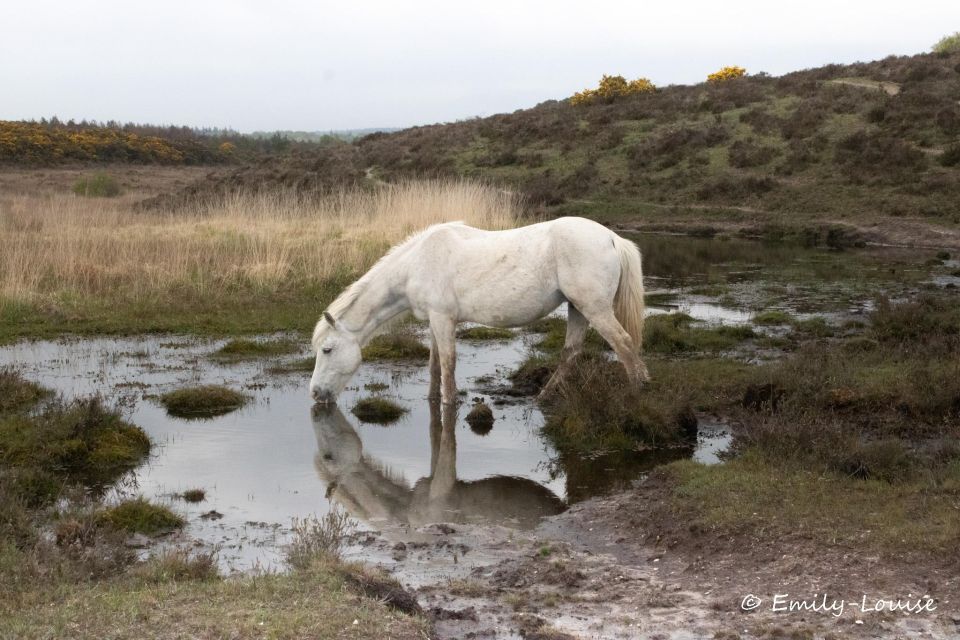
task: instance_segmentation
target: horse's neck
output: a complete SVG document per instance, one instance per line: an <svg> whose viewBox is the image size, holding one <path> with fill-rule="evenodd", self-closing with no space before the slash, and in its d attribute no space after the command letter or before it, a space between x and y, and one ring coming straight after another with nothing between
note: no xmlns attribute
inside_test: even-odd
<svg viewBox="0 0 960 640"><path fill-rule="evenodd" d="M409 310L410 306L401 285L406 278L406 271L398 261L389 261L377 264L365 278L366 282L356 299L342 316L342 320L346 327L357 334L361 344L365 344L376 332L378 328L398 315Z"/></svg>

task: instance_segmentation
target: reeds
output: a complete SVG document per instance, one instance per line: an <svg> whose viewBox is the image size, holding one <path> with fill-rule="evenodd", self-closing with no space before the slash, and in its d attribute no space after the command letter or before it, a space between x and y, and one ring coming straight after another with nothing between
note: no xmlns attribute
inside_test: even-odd
<svg viewBox="0 0 960 640"><path fill-rule="evenodd" d="M496 229L514 226L520 206L511 194L470 181L422 181L382 187L374 190L339 190L320 198L305 198L293 192L231 194L214 204L176 212L144 212L133 209L134 193L114 200L80 198L65 194L11 195L0 200L0 301L58 306L65 301L93 299L108 303L161 300L175 303L178 297L228 299L239 292L277 289L294 290L344 275L359 275L389 248L409 234L431 224L459 219L478 227Z"/></svg>

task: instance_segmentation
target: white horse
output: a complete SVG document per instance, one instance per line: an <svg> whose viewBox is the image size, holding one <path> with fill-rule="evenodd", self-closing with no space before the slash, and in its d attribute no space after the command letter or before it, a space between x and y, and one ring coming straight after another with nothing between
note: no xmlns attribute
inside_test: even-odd
<svg viewBox="0 0 960 640"><path fill-rule="evenodd" d="M431 397L441 396L443 403L455 403L455 331L457 323L467 321L495 327L520 327L545 316L565 301L569 303L567 330L559 366L542 392L549 393L560 381L581 348L588 326L592 325L613 348L634 385L650 379L640 354L644 309L644 293L640 253L636 245L595 222L583 218L567 217L514 229L488 232L457 222L434 225L396 245L363 276L351 285L329 306L315 328L312 341L317 357L309 391L316 402L333 402L361 364L361 348L387 322L408 311L419 319L429 321L431 341L430 355Z"/></svg>

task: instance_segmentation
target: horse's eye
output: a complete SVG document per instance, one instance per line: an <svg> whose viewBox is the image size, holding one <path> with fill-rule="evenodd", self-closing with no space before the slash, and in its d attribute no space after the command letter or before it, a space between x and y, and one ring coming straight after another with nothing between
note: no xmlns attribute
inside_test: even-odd
<svg viewBox="0 0 960 640"><path fill-rule="evenodd" d="M331 353L333 349L333 347L323 347L322 349L322 353L327 354Z"/></svg>

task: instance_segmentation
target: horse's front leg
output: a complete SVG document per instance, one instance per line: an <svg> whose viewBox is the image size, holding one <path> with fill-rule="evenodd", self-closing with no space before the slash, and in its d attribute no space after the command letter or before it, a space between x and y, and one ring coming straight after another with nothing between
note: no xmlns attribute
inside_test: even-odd
<svg viewBox="0 0 960 640"><path fill-rule="evenodd" d="M430 326L440 370L441 399L444 404L451 404L456 402L457 394L455 375L456 354L455 337L456 321L451 317L443 314L431 312L429 316Z"/></svg>
<svg viewBox="0 0 960 640"><path fill-rule="evenodd" d="M437 341L431 328L430 334L431 340L429 363L429 374L430 378L428 398L432 400L440 399L441 391L441 367Z"/></svg>

